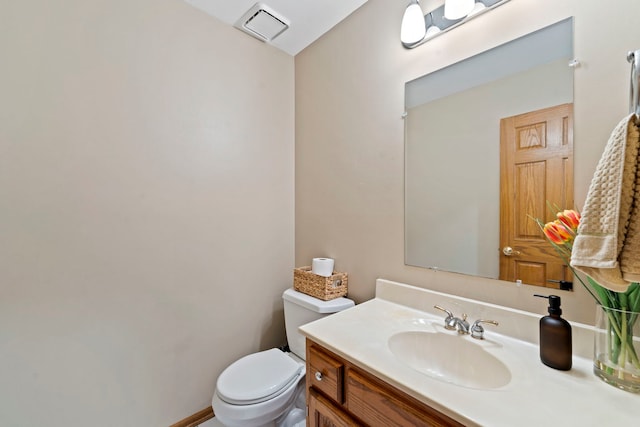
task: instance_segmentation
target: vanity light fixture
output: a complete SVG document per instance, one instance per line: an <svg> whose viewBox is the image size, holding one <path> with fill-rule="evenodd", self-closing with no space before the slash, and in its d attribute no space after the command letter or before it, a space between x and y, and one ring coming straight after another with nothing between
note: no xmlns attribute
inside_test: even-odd
<svg viewBox="0 0 640 427"><path fill-rule="evenodd" d="M476 1L471 11L468 15L470 16L474 15L483 10L486 9L486 5L480 1Z"/></svg>
<svg viewBox="0 0 640 427"><path fill-rule="evenodd" d="M474 8L475 4L475 0L446 0L444 7L444 17L450 20L454 20L461 19L467 16Z"/></svg>
<svg viewBox="0 0 640 427"><path fill-rule="evenodd" d="M433 18L433 14L429 12L429 25L426 30L426 38L429 38L440 32L442 30L434 23Z"/></svg>
<svg viewBox="0 0 640 427"><path fill-rule="evenodd" d="M443 5L423 15L421 7L418 0L410 0L403 16L401 30L401 41L404 47L409 49L414 48L431 39L472 19L511 0L446 0Z"/></svg>
<svg viewBox="0 0 640 427"><path fill-rule="evenodd" d="M418 0L411 0L404 13L401 28L401 40L403 43L410 44L416 43L424 39L426 32L425 16L424 16Z"/></svg>

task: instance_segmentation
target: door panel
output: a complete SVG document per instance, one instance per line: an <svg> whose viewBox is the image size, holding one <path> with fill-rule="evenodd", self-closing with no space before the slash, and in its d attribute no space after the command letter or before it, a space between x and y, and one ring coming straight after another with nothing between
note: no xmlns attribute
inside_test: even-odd
<svg viewBox="0 0 640 427"><path fill-rule="evenodd" d="M570 103L501 119L501 187L500 191L501 243L500 279L510 281L520 280L527 284L555 288L559 287L557 281L572 281L571 274L553 248L546 240L533 218L539 218L546 222L555 219L549 205L564 209L573 209L573 138L572 125L573 107Z"/></svg>

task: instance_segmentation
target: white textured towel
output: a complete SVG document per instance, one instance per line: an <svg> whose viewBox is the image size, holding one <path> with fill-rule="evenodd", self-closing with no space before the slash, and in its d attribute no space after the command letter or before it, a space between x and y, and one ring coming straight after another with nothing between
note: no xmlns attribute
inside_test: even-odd
<svg viewBox="0 0 640 427"><path fill-rule="evenodd" d="M638 168L638 159L640 147L640 133L633 114L620 121L613 131L598 164L588 192L577 236L572 247L571 265L590 276L603 287L618 292L625 292L630 283L640 281L640 168Z"/></svg>

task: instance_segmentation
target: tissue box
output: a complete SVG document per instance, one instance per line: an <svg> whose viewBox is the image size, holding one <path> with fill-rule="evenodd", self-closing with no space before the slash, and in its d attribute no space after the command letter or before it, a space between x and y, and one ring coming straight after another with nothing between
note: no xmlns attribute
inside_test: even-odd
<svg viewBox="0 0 640 427"><path fill-rule="evenodd" d="M326 301L341 297L347 295L348 276L347 273L334 272L331 276L327 277L317 275L311 272L311 266L307 266L294 269L294 290L317 298Z"/></svg>

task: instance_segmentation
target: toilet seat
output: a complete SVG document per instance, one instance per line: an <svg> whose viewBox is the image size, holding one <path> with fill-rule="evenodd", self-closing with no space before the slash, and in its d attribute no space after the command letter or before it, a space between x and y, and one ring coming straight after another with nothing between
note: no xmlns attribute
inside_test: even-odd
<svg viewBox="0 0 640 427"><path fill-rule="evenodd" d="M275 348L248 355L231 364L218 378L216 390L221 400L234 405L250 405L270 400L282 393L290 387L292 383L297 382L300 376L304 374L304 365L295 361L285 353Z"/></svg>

